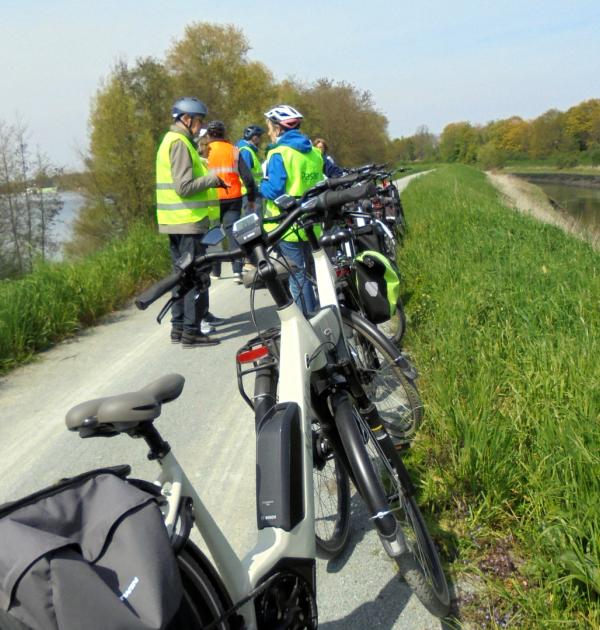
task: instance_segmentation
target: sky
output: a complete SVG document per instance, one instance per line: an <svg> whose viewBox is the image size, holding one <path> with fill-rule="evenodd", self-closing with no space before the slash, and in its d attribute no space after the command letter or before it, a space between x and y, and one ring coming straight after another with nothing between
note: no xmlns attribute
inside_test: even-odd
<svg viewBox="0 0 600 630"><path fill-rule="evenodd" d="M8 124L18 119L27 125L32 146L39 146L55 164L70 169L81 168L81 155L88 147L88 122L91 99L118 59L134 62L138 56L152 56L161 61L174 40L182 38L186 24L198 21L236 25L243 30L252 47L249 58L263 62L279 80L291 76L308 83L323 77L348 82L371 93L376 106L388 119L390 137L411 136L421 124L438 134L450 122L467 120L475 124L515 115L531 119L552 108L563 110L588 98L600 98L600 2L596 0L504 0L500 2L457 0L320 1L308 0L194 2L146 0L79 0L2 0L0 7L0 120Z"/></svg>

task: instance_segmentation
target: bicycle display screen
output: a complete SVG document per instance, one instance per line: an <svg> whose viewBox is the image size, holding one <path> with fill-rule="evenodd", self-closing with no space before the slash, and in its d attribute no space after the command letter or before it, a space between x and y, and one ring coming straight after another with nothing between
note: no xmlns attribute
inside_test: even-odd
<svg viewBox="0 0 600 630"><path fill-rule="evenodd" d="M241 245L249 241L261 236L262 232L261 225L261 220L257 213L252 213L240 219L234 223L232 229L235 240Z"/></svg>

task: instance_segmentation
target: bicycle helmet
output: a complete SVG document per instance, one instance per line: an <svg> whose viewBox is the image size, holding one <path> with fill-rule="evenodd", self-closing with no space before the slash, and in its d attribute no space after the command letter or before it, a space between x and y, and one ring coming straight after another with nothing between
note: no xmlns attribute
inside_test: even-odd
<svg viewBox="0 0 600 630"><path fill-rule="evenodd" d="M260 136L265 133L265 129L257 125L250 125L244 129L243 136L244 140L248 141L254 136Z"/></svg>
<svg viewBox="0 0 600 630"><path fill-rule="evenodd" d="M224 138L226 129L225 125L222 121L218 120L214 120L209 122L207 126L207 131L210 136L215 137Z"/></svg>
<svg viewBox="0 0 600 630"><path fill-rule="evenodd" d="M200 116L204 117L208 114L208 110L205 104L195 97L183 97L174 102L171 112L173 120L178 120L182 115L187 114L191 116Z"/></svg>
<svg viewBox="0 0 600 630"><path fill-rule="evenodd" d="M287 129L294 129L299 127L303 118L302 114L292 106L281 104L283 105L278 105L268 111L264 114L267 119Z"/></svg>

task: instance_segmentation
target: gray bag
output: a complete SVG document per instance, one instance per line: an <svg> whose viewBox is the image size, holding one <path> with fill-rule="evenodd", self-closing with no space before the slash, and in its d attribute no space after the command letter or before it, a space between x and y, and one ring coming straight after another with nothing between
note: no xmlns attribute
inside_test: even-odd
<svg viewBox="0 0 600 630"><path fill-rule="evenodd" d="M176 560L157 503L157 496L147 488L122 478L128 471L128 466L117 469L100 469L72 478L13 503L0 507L0 608L34 630L159 630L165 628L178 609L182 595L182 586Z"/></svg>

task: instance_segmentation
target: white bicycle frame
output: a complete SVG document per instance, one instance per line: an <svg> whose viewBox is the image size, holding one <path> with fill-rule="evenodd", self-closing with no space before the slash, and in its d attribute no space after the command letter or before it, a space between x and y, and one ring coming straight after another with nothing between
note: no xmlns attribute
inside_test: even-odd
<svg viewBox="0 0 600 630"><path fill-rule="evenodd" d="M258 530L257 544L240 560L203 503L171 451L160 462L162 470L155 484L161 486L168 503L163 517L170 533L175 528L181 497L191 497L194 506L195 525L210 552L216 568L234 604L242 600L282 558L314 559L316 555L314 513L312 416L310 397L310 377L313 370L323 368L326 363L323 346L324 341L337 342L342 333L341 318L337 309L322 309L308 322L295 302L278 311L281 324L278 397L280 402L295 402L300 408L303 476L303 518L290 532L273 526ZM314 254L319 299L321 306L338 305L333 270L325 251L321 249ZM254 604L251 600L238 611L243 616L248 628L256 628Z"/></svg>

